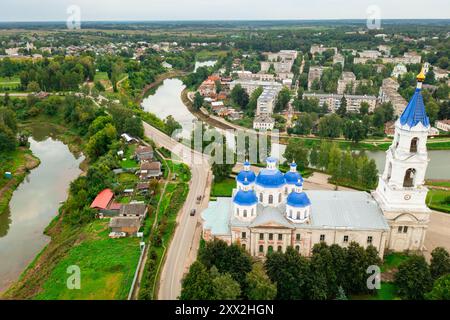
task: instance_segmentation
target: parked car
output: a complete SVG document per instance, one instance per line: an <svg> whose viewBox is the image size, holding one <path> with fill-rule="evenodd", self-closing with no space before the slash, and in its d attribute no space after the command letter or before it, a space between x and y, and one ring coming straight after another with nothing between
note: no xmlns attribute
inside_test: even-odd
<svg viewBox="0 0 450 320"><path fill-rule="evenodd" d="M200 204L202 199L202 196L201 195L197 197L197 204Z"/></svg>
<svg viewBox="0 0 450 320"><path fill-rule="evenodd" d="M192 209L190 213L190 216L195 216L196 213L196 209Z"/></svg>

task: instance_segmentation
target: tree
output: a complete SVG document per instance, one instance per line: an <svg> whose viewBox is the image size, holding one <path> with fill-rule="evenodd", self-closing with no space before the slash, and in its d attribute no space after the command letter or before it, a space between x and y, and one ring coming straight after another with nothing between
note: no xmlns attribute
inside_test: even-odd
<svg viewBox="0 0 450 320"><path fill-rule="evenodd" d="M339 286L338 291L338 293L336 297L336 300L348 300L348 299L343 288L341 287L343 286Z"/></svg>
<svg viewBox="0 0 450 320"><path fill-rule="evenodd" d="M450 274L446 274L438 279L434 282L433 288L430 292L425 295L426 299L431 300L450 300Z"/></svg>
<svg viewBox="0 0 450 320"><path fill-rule="evenodd" d="M344 95L341 100L341 102L340 106L336 112L339 116L344 117L347 113L347 100Z"/></svg>
<svg viewBox="0 0 450 320"><path fill-rule="evenodd" d="M253 266L252 271L246 275L247 293L248 300L274 300L277 294L277 289L276 285L272 283L267 275L264 270L263 266L259 263L255 263Z"/></svg>
<svg viewBox="0 0 450 320"><path fill-rule="evenodd" d="M292 247L288 247L285 253L277 252L268 254L265 266L267 273L272 282L277 283L277 299L282 300L297 300L306 299L308 295L308 289L311 279L309 271L309 263L307 259L303 257Z"/></svg>
<svg viewBox="0 0 450 320"><path fill-rule="evenodd" d="M231 91L230 96L233 102L235 103L242 108L245 109L249 102L249 97L247 93L242 87L240 84L237 84Z"/></svg>
<svg viewBox="0 0 450 320"><path fill-rule="evenodd" d="M438 116L440 109L439 105L436 103L434 99L430 99L426 104L426 112L430 120L431 125L432 124L436 123L435 122L438 118Z"/></svg>
<svg viewBox="0 0 450 320"><path fill-rule="evenodd" d="M254 115L255 111L257 107L257 101L263 91L263 87L259 87L251 94L249 102L247 106L247 110L250 115Z"/></svg>
<svg viewBox="0 0 450 320"><path fill-rule="evenodd" d="M295 126L295 133L302 135L309 135L314 125L314 121L317 119L317 115L315 120L314 117L312 114L306 113L302 113L298 118L298 119Z"/></svg>
<svg viewBox="0 0 450 320"><path fill-rule="evenodd" d="M231 173L234 166L233 164L228 164L224 163L220 164L216 162L215 161L212 165L212 171L214 176L214 180L217 182L223 181L225 179L230 176Z"/></svg>
<svg viewBox="0 0 450 320"><path fill-rule="evenodd" d="M340 136L342 131L342 120L338 115L334 114L330 114L323 117L319 120L319 127L318 131L320 137L327 138L336 138Z"/></svg>
<svg viewBox="0 0 450 320"><path fill-rule="evenodd" d="M34 81L31 81L27 86L27 91L30 92L40 92L41 90L38 82Z"/></svg>
<svg viewBox="0 0 450 320"><path fill-rule="evenodd" d="M222 90L222 88L223 90L222 85L220 80L216 80L215 83L216 94L219 94Z"/></svg>
<svg viewBox="0 0 450 320"><path fill-rule="evenodd" d="M248 273L252 268L251 258L247 252L239 245L233 244L229 246L226 242L216 239L215 240L208 242L204 248L200 251L198 259L201 262L208 268L211 268L215 265L220 273L229 273L232 277L235 280L242 286L244 285L246 273Z"/></svg>
<svg viewBox="0 0 450 320"><path fill-rule="evenodd" d="M378 170L375 161L372 159L369 160L365 154L364 156L365 158L359 174L361 183L364 186L370 189L374 189L375 188L378 181Z"/></svg>
<svg viewBox="0 0 450 320"><path fill-rule="evenodd" d="M369 112L369 104L366 102L362 102L360 107L360 111L359 109L361 115L367 115Z"/></svg>
<svg viewBox="0 0 450 320"><path fill-rule="evenodd" d="M172 135L175 130L182 129L182 128L181 124L176 121L171 114L165 119L165 123L166 129L169 135Z"/></svg>
<svg viewBox="0 0 450 320"><path fill-rule="evenodd" d="M279 112L285 109L286 109L287 106L291 98L290 90L286 87L284 87L279 93L277 97L275 108L275 111Z"/></svg>
<svg viewBox="0 0 450 320"><path fill-rule="evenodd" d="M448 252L443 248L442 247L438 247L433 250L431 254L430 269L431 274L434 280L446 274L450 273L450 256Z"/></svg>
<svg viewBox="0 0 450 320"><path fill-rule="evenodd" d="M329 159L328 163L327 172L331 175L333 180L338 181L341 177L341 170L342 152L339 147L336 143L333 143L329 153Z"/></svg>
<svg viewBox="0 0 450 320"><path fill-rule="evenodd" d="M201 262L197 261L192 264L188 273L182 282L182 288L180 298L180 300L210 300L214 298L214 294L215 292L210 273L204 265Z"/></svg>
<svg viewBox="0 0 450 320"><path fill-rule="evenodd" d="M111 144L117 137L117 131L115 127L111 124L107 124L104 129L101 130L92 136L89 140L86 146L86 152L90 158L95 160L99 157L103 155L108 151Z"/></svg>
<svg viewBox="0 0 450 320"><path fill-rule="evenodd" d="M319 153L318 149L316 145L315 144L311 150L309 159L310 161L310 165L314 167L317 167L319 163Z"/></svg>
<svg viewBox="0 0 450 320"><path fill-rule="evenodd" d="M355 120L346 120L344 124L344 137L348 140L350 140L357 144L357 143L366 138L367 134L367 129L362 122L363 121Z"/></svg>
<svg viewBox="0 0 450 320"><path fill-rule="evenodd" d="M432 279L429 267L424 257L422 256L414 255L400 265L398 271L395 275L395 283L398 288L398 293L401 298L411 300L422 300L427 292L431 290L432 286Z"/></svg>
<svg viewBox="0 0 450 320"><path fill-rule="evenodd" d="M203 106L204 100L203 96L198 92L196 92L193 103L193 106L195 110L198 110Z"/></svg>
<svg viewBox="0 0 450 320"><path fill-rule="evenodd" d="M219 273L217 267L213 266L210 271L212 278L212 282L214 293L214 300L236 300L241 294L241 289L239 283L234 280L229 273L221 274Z"/></svg>
<svg viewBox="0 0 450 320"><path fill-rule="evenodd" d="M291 138L293 139L289 139L288 144L284 153L283 156L287 161L291 161L293 160L297 163L299 170L303 170L309 166L308 153L308 149L306 148L303 140L295 138Z"/></svg>

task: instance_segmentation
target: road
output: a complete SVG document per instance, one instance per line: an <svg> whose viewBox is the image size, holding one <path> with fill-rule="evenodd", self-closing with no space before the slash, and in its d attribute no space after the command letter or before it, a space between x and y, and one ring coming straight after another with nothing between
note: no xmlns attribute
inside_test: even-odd
<svg viewBox="0 0 450 320"><path fill-rule="evenodd" d="M158 296L159 300L173 300L177 299L181 291L181 281L184 275L193 261L192 256L195 256L199 245L199 234L201 231L201 221L200 214L208 204L209 198L209 188L207 188L211 180L211 173L208 158L179 143L158 130L145 123L144 122L145 135L153 140L157 145L162 146L170 150L191 168L192 176L189 188L190 190L185 203L177 218L177 226L171 243L169 247L161 273ZM204 195L203 202L199 205L195 204L198 195ZM196 216L191 217L190 212L194 207L197 211Z"/></svg>

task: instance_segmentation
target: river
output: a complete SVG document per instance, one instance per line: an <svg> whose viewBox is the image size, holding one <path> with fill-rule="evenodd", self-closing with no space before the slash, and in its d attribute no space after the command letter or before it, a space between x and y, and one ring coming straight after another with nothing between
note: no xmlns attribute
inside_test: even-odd
<svg viewBox="0 0 450 320"><path fill-rule="evenodd" d="M173 116L175 120L181 124L183 129L183 137L190 138L192 129L192 123L197 119L189 111L181 100L181 93L185 87L180 79L167 79L156 91L155 93L144 100L142 104L144 110L156 114L159 118L164 119L169 115ZM438 151L434 150L429 152L429 156L431 160L426 175L426 179L450 179L450 170L448 170L448 163L450 159L450 150L446 150ZM385 158L385 151L367 151L366 153L370 158L375 160L380 174L384 170ZM287 159L282 156L287 146L278 144L273 144L271 150L271 155L279 159L283 162ZM215 61L196 62L196 68L205 65L214 65ZM233 147L231 141L233 141L232 137L227 133L227 142Z"/></svg>
<svg viewBox="0 0 450 320"><path fill-rule="evenodd" d="M14 282L35 257L49 242L50 238L43 234L45 229L57 214L61 201L66 201L69 183L81 174L79 167L84 158L82 156L76 157L71 153L66 145L52 137L51 133L44 134L40 130L30 138L30 147L34 155L40 159L41 163L37 168L33 169L14 193L10 203L10 211L0 215L0 292L4 291L10 284Z"/></svg>

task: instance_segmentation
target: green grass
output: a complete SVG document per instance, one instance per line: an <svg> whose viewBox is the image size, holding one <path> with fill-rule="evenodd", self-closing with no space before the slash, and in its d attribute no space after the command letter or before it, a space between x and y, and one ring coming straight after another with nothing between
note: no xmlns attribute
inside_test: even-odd
<svg viewBox="0 0 450 320"><path fill-rule="evenodd" d="M201 62L203 61L212 60L216 60L219 58L224 57L227 55L227 51L223 50L209 51L211 50L202 50L196 53L196 60Z"/></svg>
<svg viewBox="0 0 450 320"><path fill-rule="evenodd" d="M236 186L236 180L232 178L228 178L224 180L219 182L214 181L211 192L211 196L214 197L231 197L232 195L232 191Z"/></svg>
<svg viewBox="0 0 450 320"><path fill-rule="evenodd" d="M86 240L71 248L66 257L61 260L52 271L50 275L44 284L40 293L34 298L40 300L95 300L99 299L112 300L122 300L126 299L133 279L135 270L140 256L139 242L139 238L110 239L108 236L109 232L108 221L102 220L97 220L87 226L84 230L86 236ZM81 273L81 290L68 290L66 283L67 279L70 275L67 272L67 268L74 265L79 266Z"/></svg>
<svg viewBox="0 0 450 320"><path fill-rule="evenodd" d="M450 190L441 190L433 189L428 192L426 203L427 202L428 207L434 210L450 213Z"/></svg>
<svg viewBox="0 0 450 320"><path fill-rule="evenodd" d="M12 90L16 89L21 85L21 81L20 78L16 77L10 77L12 78L4 77L0 77L0 89L5 89Z"/></svg>
<svg viewBox="0 0 450 320"><path fill-rule="evenodd" d="M400 264L409 259L409 256L405 254L401 253L393 253L386 255L384 258L383 264L380 271L384 272L389 271L393 269L397 269Z"/></svg>
<svg viewBox="0 0 450 320"><path fill-rule="evenodd" d="M440 181L428 180L426 181L426 185L439 187L443 187L450 188L450 182L449 180L445 181L444 180Z"/></svg>
<svg viewBox="0 0 450 320"><path fill-rule="evenodd" d="M359 295L351 296L350 299L353 300L397 300L399 299L396 293L397 292L397 288L395 284L391 283L382 282L380 290L379 289L375 295Z"/></svg>
<svg viewBox="0 0 450 320"><path fill-rule="evenodd" d="M94 77L94 81L108 81L109 79L108 73L106 72L97 72Z"/></svg>

